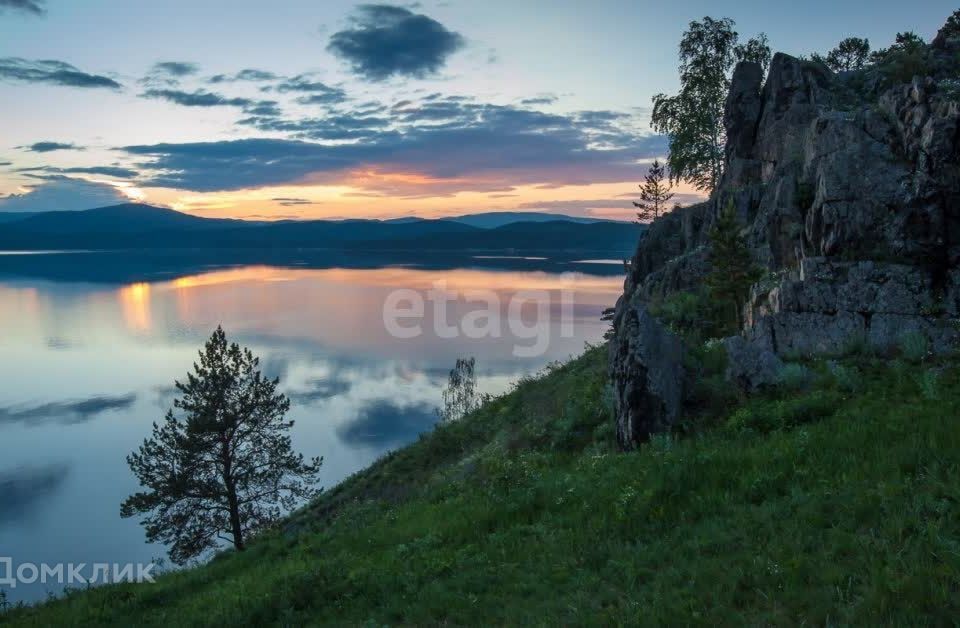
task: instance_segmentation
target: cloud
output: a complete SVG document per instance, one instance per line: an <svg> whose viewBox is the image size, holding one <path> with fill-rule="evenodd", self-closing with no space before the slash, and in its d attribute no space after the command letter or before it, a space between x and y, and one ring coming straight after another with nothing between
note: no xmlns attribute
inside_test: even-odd
<svg viewBox="0 0 960 628"><path fill-rule="evenodd" d="M268 101L255 101L243 107L244 112L255 116L270 117L277 117L281 116L283 112L279 107L277 101Z"/></svg>
<svg viewBox="0 0 960 628"><path fill-rule="evenodd" d="M249 68L240 71L233 75L219 74L211 77L206 81L211 84L215 84L231 82L239 82L243 81L252 82L260 82L276 80L280 77L272 72Z"/></svg>
<svg viewBox="0 0 960 628"><path fill-rule="evenodd" d="M42 141L26 146L22 146L16 147L32 152L43 153L61 150L85 150L84 148L71 143L63 143L51 141Z"/></svg>
<svg viewBox="0 0 960 628"><path fill-rule="evenodd" d="M425 15L414 13L407 8L381 4L360 5L351 20L350 27L331 35L327 50L350 64L353 72L371 81L381 81L394 76L421 78L439 71L445 64L448 57L465 45L463 37Z"/></svg>
<svg viewBox="0 0 960 628"><path fill-rule="evenodd" d="M575 200L539 201L525 202L517 205L514 209L560 210L558 211L575 210L587 210L593 208L634 207L629 203L612 199L577 199Z"/></svg>
<svg viewBox="0 0 960 628"><path fill-rule="evenodd" d="M46 180L25 193L11 195L0 199L0 212L11 211L67 211L82 210L118 204L128 200L118 189L108 184L91 182L83 180L57 176Z"/></svg>
<svg viewBox="0 0 960 628"><path fill-rule="evenodd" d="M339 89L335 92L332 92L306 95L297 98L296 102L303 105L320 105L327 106L341 103L346 100L346 96Z"/></svg>
<svg viewBox="0 0 960 628"><path fill-rule="evenodd" d="M106 412L128 409L136 402L137 395L132 393L127 395L114 397L106 396L97 396L86 399L44 403L39 405L0 407L0 424L7 423L22 423L34 425L51 422L70 424L89 421Z"/></svg>
<svg viewBox="0 0 960 628"><path fill-rule="evenodd" d="M21 467L8 471L0 472L0 525L12 523L26 518L31 515L38 505L59 490L68 476L68 466L61 464L54 464L41 467Z"/></svg>
<svg viewBox="0 0 960 628"><path fill-rule="evenodd" d="M547 105L556 103L558 101L558 97L554 95L546 95L538 97L530 98L521 100L521 104L525 106Z"/></svg>
<svg viewBox="0 0 960 628"><path fill-rule="evenodd" d="M169 61L155 63L151 72L158 74L164 74L175 77L183 77L195 74L199 71L198 65L190 62Z"/></svg>
<svg viewBox="0 0 960 628"><path fill-rule="evenodd" d="M41 172L55 174L83 174L100 175L121 178L135 178L139 173L132 169L116 166L101 166L60 168L48 166L41 167L19 168L17 172Z"/></svg>
<svg viewBox="0 0 960 628"><path fill-rule="evenodd" d="M310 75L306 74L302 74L285 80L274 87L275 90L282 93L291 92L325 92L342 91L335 88L331 87L322 82L309 80Z"/></svg>
<svg viewBox="0 0 960 628"><path fill-rule="evenodd" d="M390 121L385 118L370 116L357 116L350 114L337 114L319 118L307 118L295 120L286 120L274 118L254 117L239 120L238 124L252 126L262 131L290 133L301 139L332 140L373 140L385 133Z"/></svg>
<svg viewBox="0 0 960 628"><path fill-rule="evenodd" d="M272 198L271 201L276 202L283 206L312 205L316 204L315 202L308 199L301 198L287 197L278 197L276 198Z"/></svg>
<svg viewBox="0 0 960 628"><path fill-rule="evenodd" d="M343 103L348 100L346 92L342 89L330 86L320 81L311 80L310 75L302 74L285 80L273 87L263 88L266 92L272 89L282 93L301 93L306 94L296 99L300 104L311 105L330 105Z"/></svg>
<svg viewBox="0 0 960 628"><path fill-rule="evenodd" d="M396 447L412 441L420 434L428 430L436 424L437 416L434 408L426 403L407 406L400 406L388 400L377 400L361 409L356 419L338 427L337 432L340 439L349 445L373 447L380 449Z"/></svg>
<svg viewBox="0 0 960 628"><path fill-rule="evenodd" d="M453 194L459 191L509 192L512 186L524 184L561 185L630 181L639 176L641 160L665 153L666 139L648 135L630 126L631 118L615 112L588 112L569 115L549 114L523 108L476 103L453 98L395 105L391 117L359 116L348 112L313 118L295 119L251 117L238 122L267 132L288 134L288 139L268 138L176 144L135 145L121 148L128 153L150 159L146 166L162 171L151 180L149 185L199 191L221 191L299 182L348 184L371 191L404 196Z"/></svg>
<svg viewBox="0 0 960 628"><path fill-rule="evenodd" d="M256 100L239 97L227 97L221 94L204 90L196 90L192 92L172 89L149 89L140 94L140 97L167 101L179 105L189 107L208 107L231 106L240 107L247 113L252 115L268 117L278 116L282 114L276 101L268 100Z"/></svg>
<svg viewBox="0 0 960 628"><path fill-rule="evenodd" d="M43 15L47 12L44 6L46 0L0 0L0 11L7 8L37 15Z"/></svg>
<svg viewBox="0 0 960 628"><path fill-rule="evenodd" d="M49 84L63 86L85 88L105 88L119 90L122 86L111 78L105 76L86 73L67 63L55 60L40 60L32 61L17 57L0 58L0 80L7 80L31 83Z"/></svg>
<svg viewBox="0 0 960 628"><path fill-rule="evenodd" d="M181 79L197 74L199 71L199 67L196 63L181 61L162 61L154 64L146 75L138 81L142 85L157 88L164 86L169 87L175 87L179 85Z"/></svg>
<svg viewBox="0 0 960 628"><path fill-rule="evenodd" d="M191 92L169 89L149 89L142 93L141 97L146 98L164 100L183 106L191 107L244 106L252 104L252 100L245 98L229 98L217 93L201 90Z"/></svg>

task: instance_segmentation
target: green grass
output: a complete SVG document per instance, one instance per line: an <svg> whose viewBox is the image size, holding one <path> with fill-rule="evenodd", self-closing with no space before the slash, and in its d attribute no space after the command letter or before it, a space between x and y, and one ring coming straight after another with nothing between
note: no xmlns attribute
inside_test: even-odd
<svg viewBox="0 0 960 628"><path fill-rule="evenodd" d="M14 625L98 624L115 625L491 625L956 625L960 607L960 371L953 361L912 364L858 356L840 364L808 363L809 381L738 403L726 414L687 427L682 437L660 436L633 454L616 454L606 392L604 351L597 349L527 382L462 421L441 427L351 478L241 553L225 553L203 567L165 575L155 584L113 586L71 593L66 598L0 616Z"/></svg>

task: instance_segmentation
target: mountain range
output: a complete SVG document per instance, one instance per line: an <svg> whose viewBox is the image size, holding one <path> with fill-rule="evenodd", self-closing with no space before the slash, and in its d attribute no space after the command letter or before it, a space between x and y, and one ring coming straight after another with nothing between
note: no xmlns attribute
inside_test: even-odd
<svg viewBox="0 0 960 628"><path fill-rule="evenodd" d="M0 214L0 250L31 250L42 249L87 250L197 248L314 248L356 250L435 250L543 252L596 252L611 257L629 256L642 227L629 223L528 212L494 212L439 219L410 217L388 220L356 219L265 222L199 217L160 207L130 203L81 211L10 214Z"/></svg>

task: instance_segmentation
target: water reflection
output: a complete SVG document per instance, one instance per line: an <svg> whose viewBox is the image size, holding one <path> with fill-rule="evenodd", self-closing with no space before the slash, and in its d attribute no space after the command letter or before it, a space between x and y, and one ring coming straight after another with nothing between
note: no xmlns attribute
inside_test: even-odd
<svg viewBox="0 0 960 628"><path fill-rule="evenodd" d="M33 405L27 405L0 407L0 424L18 422L37 425L49 422L57 422L65 424L85 422L93 419L105 412L129 409L136 402L137 394L132 394L117 396L95 396L87 399L49 402Z"/></svg>
<svg viewBox="0 0 960 628"><path fill-rule="evenodd" d="M61 486L68 475L68 466L61 464L51 464L39 468L21 467L0 473L0 525L27 520L36 515L38 511Z"/></svg>
<svg viewBox="0 0 960 628"><path fill-rule="evenodd" d="M584 341L598 342L606 327L599 317L621 291L622 277L528 269L365 267L298 268L257 264L176 274L116 283L120 270L63 280L69 264L31 255L43 272L0 273L0 415L0 556L12 556L16 562L148 562L165 550L146 544L136 521L119 519L119 501L138 488L124 457L140 443L177 394L171 383L187 373L201 344L218 324L261 357L265 373L281 378L281 387L291 398L295 448L306 456L323 455L322 484L328 487L432 426L448 370L459 356L477 357L480 392L500 393L521 375L583 350ZM424 334L414 339L397 339L386 332L381 311L388 294L397 289L430 290L440 280L452 294L487 289L503 299L502 317L510 317L505 305L511 295L524 290L574 290L574 336L561 337L554 309L541 324L552 332L545 355L521 360L512 355L513 337L442 339L431 333L432 310L425 313ZM30 585L10 591L14 599L38 599L57 586ZM450 304L449 320L456 321L478 304L461 299ZM121 265L120 258L111 258L110 269Z"/></svg>

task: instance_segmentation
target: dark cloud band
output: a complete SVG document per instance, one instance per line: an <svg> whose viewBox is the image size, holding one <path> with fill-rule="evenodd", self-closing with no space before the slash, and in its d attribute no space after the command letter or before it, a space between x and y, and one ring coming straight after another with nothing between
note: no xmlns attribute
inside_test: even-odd
<svg viewBox="0 0 960 628"><path fill-rule="evenodd" d="M47 12L44 6L46 0L0 0L0 10L9 9L17 10L36 15L43 15Z"/></svg>
<svg viewBox="0 0 960 628"><path fill-rule="evenodd" d="M71 143L65 143L49 141L42 141L26 146L20 146L19 148L32 152L43 153L64 150L84 150L84 148Z"/></svg>
<svg viewBox="0 0 960 628"><path fill-rule="evenodd" d="M66 87L121 89L121 84L108 77L84 72L65 62L54 60L40 60L32 61L17 57L0 58L0 80L57 85Z"/></svg>
<svg viewBox="0 0 960 628"><path fill-rule="evenodd" d="M394 110L392 118L343 114L295 120L253 117L240 121L263 131L290 134L290 139L251 139L228 141L127 146L121 150L150 160L144 165L162 172L145 185L202 191L228 190L299 182L306 179L318 183L337 180L356 170L425 174L435 187L421 191L436 193L502 190L521 184L567 185L631 180L641 160L664 154L665 144L663 137L646 135L629 127L629 120L614 112L582 112L570 115L557 115L513 107L434 99L428 103L408 104ZM374 179L367 186L388 185ZM386 187L379 191L396 191Z"/></svg>

